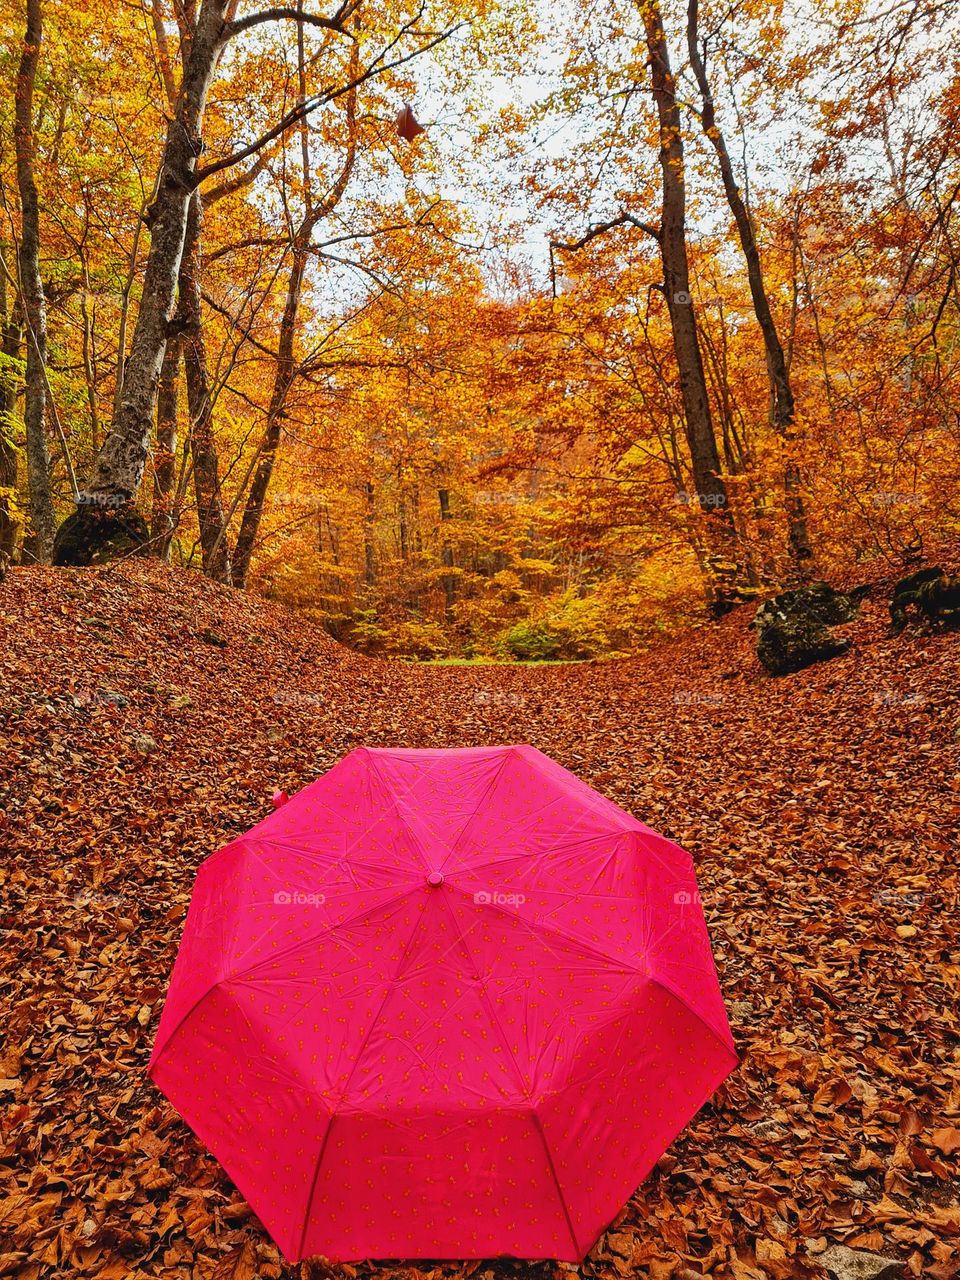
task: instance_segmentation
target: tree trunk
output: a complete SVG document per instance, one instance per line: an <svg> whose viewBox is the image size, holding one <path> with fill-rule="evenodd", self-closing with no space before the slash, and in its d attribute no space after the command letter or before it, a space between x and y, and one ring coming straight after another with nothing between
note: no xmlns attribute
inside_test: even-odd
<svg viewBox="0 0 960 1280"><path fill-rule="evenodd" d="M106 546L146 542L146 526L132 505L142 481L155 414L160 371L175 298L197 156L201 149L200 135L207 92L217 64L224 21L224 0L204 0L191 43L175 114L168 125L155 198L147 213L151 242L144 275L140 306L128 357L125 362L119 401L109 432L96 457L76 511L58 530L54 559L60 564L87 564Z"/></svg>
<svg viewBox="0 0 960 1280"><path fill-rule="evenodd" d="M202 213L199 192L194 192L190 202L184 248L179 275L179 301L177 321L183 332L182 344L189 419L189 444L192 460L200 544L204 574L217 581L230 583L230 560L225 528L217 449L213 431L213 409L202 323L200 280Z"/></svg>
<svg viewBox="0 0 960 1280"><path fill-rule="evenodd" d="M708 393L698 339L695 309L690 289L686 241L684 152L680 114L659 5L655 0L642 0L642 9L651 68L653 93L657 108L660 133L660 162L662 174L662 211L660 242L665 291L679 371L681 393L697 498L702 509L709 513L722 512L726 505L726 495L720 473L721 467L713 428Z"/></svg>
<svg viewBox="0 0 960 1280"><path fill-rule="evenodd" d="M267 491L270 483L281 438L286 400L295 375L294 342L311 225L301 229L293 248L293 258L279 334L277 361L272 394L257 468L248 494L233 556L233 584L238 587L245 587L252 554L257 538ZM302 239L305 228L307 240Z"/></svg>
<svg viewBox="0 0 960 1280"><path fill-rule="evenodd" d="M12 433L12 424L16 403L18 377L12 369L6 368L0 370L0 562L14 559L19 522L16 516L17 452ZM4 258L0 272L0 350L5 357L13 361L19 356L22 337L19 326L8 309L6 263Z"/></svg>
<svg viewBox="0 0 960 1280"><path fill-rule="evenodd" d="M365 580L368 585L372 585L376 581L373 537L375 513L374 504L374 487L372 482L367 481L365 485L366 508L363 531L365 569Z"/></svg>
<svg viewBox="0 0 960 1280"><path fill-rule="evenodd" d="M711 611L717 615L727 612L737 602L733 584L737 571L735 541L712 420L709 397L698 337L695 308L690 288L685 219L685 165L680 113L658 0L639 0L651 69L653 96L657 107L660 141L659 155L662 177L662 213L659 240L664 279L663 284L670 318L697 502L706 519L704 530L710 577L706 589Z"/></svg>
<svg viewBox="0 0 960 1280"><path fill-rule="evenodd" d="M454 565L454 556L452 546L443 527L445 523L451 519L449 500L449 491L445 489L439 489L438 494L441 518L441 561L444 566L452 569ZM442 577L445 601L444 608L445 621L451 622L456 595L456 586L455 575L447 574Z"/></svg>
<svg viewBox="0 0 960 1280"><path fill-rule="evenodd" d="M347 188L354 168L356 153L356 87L347 95L346 114L348 134L344 161L337 178L320 204L314 204L311 186L312 177L308 127L305 120L301 121L300 132L304 187L304 213L292 239L292 260L279 336L273 391L258 463L245 506L233 558L233 581L235 586L245 586L281 438L286 401L297 374L294 350L301 297L311 238L318 222L336 207ZM306 68L302 21L298 25L298 101L301 106L307 99ZM359 53L354 45L350 63L350 78L355 78L359 68Z"/></svg>
<svg viewBox="0 0 960 1280"><path fill-rule="evenodd" d="M33 119L33 95L42 37L42 17L41 0L26 0L27 19L16 85L14 140L22 222L18 261L22 309L26 330L25 406L24 415L31 526L23 552L36 562L47 563L51 559L55 528L50 481L50 466L45 434L46 387L45 374L47 336L45 300L39 264L39 214L36 182Z"/></svg>
<svg viewBox="0 0 960 1280"><path fill-rule="evenodd" d="M156 439L154 453L154 478L151 529L151 542L153 553L164 561L169 561L171 540L174 532L173 510L176 466L178 401L179 397L179 366L181 347L179 338L172 338L167 344L161 369L158 392Z"/></svg>
<svg viewBox="0 0 960 1280"><path fill-rule="evenodd" d="M753 307L763 338L770 395L770 420L782 443L786 456L783 475L784 497L788 531L789 575L793 581L805 581L816 575L816 564L809 538L800 469L791 452L795 439L795 405L787 364L766 293L759 251L750 213L737 183L724 135L716 122L715 107L698 38L698 0L688 0L687 38L690 61L701 95L703 132L712 144L717 156L727 202L735 221L746 264Z"/></svg>

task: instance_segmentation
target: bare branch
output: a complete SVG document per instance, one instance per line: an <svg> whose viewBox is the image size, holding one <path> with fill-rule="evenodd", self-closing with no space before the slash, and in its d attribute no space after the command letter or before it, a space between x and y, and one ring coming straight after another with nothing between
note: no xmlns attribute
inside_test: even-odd
<svg viewBox="0 0 960 1280"><path fill-rule="evenodd" d="M360 0L350 0L341 5L331 19L316 15L310 15L292 7L277 7L261 11L233 21L224 25L222 37L223 42L228 41L238 34L255 26L274 21L290 20L333 31L342 31L343 25L359 6Z"/></svg>
<svg viewBox="0 0 960 1280"><path fill-rule="evenodd" d="M366 71L338 88L324 90L288 111L275 126L249 145L220 160L200 168L193 174L193 183L197 185L215 173L220 172L253 155L317 108L348 94L367 81L384 72L405 64L446 40L465 24L460 22L440 33L428 42L391 62L381 63L378 58Z"/></svg>
<svg viewBox="0 0 960 1280"><path fill-rule="evenodd" d="M593 240L622 225L631 225L641 230L659 242L661 234L659 229L637 218L628 212L624 211L615 218L603 223L597 224L590 228L579 239L572 241L561 241L554 239L549 240L551 249L561 249L565 251L574 252L583 248Z"/></svg>

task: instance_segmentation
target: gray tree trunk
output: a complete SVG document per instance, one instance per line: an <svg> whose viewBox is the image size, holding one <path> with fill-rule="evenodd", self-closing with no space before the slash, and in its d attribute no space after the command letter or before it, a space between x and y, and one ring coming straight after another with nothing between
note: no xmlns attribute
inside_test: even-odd
<svg viewBox="0 0 960 1280"><path fill-rule="evenodd" d="M286 400L295 375L294 341L307 253L301 230L293 249L293 260L288 280L284 311L281 321L274 384L257 466L247 498L233 555L233 584L239 588L246 585L250 562L258 534L267 491L271 480L282 432ZM305 233L309 242L310 228Z"/></svg>
<svg viewBox="0 0 960 1280"><path fill-rule="evenodd" d="M308 129L304 120L300 129L303 172L305 188L303 217L292 238L292 259L279 335L278 350L270 405L256 469L247 498L233 556L232 579L235 586L245 587L281 439L286 401L297 375L297 367L294 354L298 317L311 237L318 222L330 214L340 201L349 184L356 158L356 111L357 93L355 88L348 93L346 115L348 136L345 157L338 177L321 203L314 205L311 188L312 172ZM298 27L298 73L299 103L305 102L307 94L302 22ZM355 46L350 63L351 78L355 77L359 68L358 53Z"/></svg>
<svg viewBox="0 0 960 1280"><path fill-rule="evenodd" d="M795 437L795 404L785 356L766 293L759 250L751 217L736 179L724 135L717 123L714 103L698 37L698 0L688 0L687 42L691 66L701 95L703 134L710 140L717 155L727 203L734 218L746 264L753 307L763 338L770 395L770 419L788 452L783 474L784 498L788 532L789 578L804 582L816 575L816 563L810 542L799 465L788 454Z"/></svg>
<svg viewBox="0 0 960 1280"><path fill-rule="evenodd" d="M450 542L445 525L452 518L450 508L448 489L438 489L438 495L441 519L441 563L447 568L452 569L454 565L454 557L453 548ZM444 600L444 615L447 622L452 620L453 610L456 598L456 577L452 574L444 574L443 578Z"/></svg>
<svg viewBox="0 0 960 1280"><path fill-rule="evenodd" d="M55 557L58 563L88 564L99 548L119 537L133 543L147 541L146 525L131 507L143 478L156 407L160 372L175 298L197 157L201 149L201 128L208 89L216 67L224 21L225 0L203 0L192 40L175 113L168 126L155 198L148 212L151 241L144 277L140 306L128 356L125 363L119 404L106 439L95 459L77 510L58 531Z"/></svg>
<svg viewBox="0 0 960 1280"><path fill-rule="evenodd" d="M230 563L219 474L219 461L213 429L212 401L202 323L200 277L202 211L199 193L194 191L190 204L184 250L180 270L178 323L183 325L183 354L189 416L189 436L203 568L207 576L222 582L230 582Z"/></svg>
<svg viewBox="0 0 960 1280"><path fill-rule="evenodd" d="M14 558L19 524L15 512L18 464L18 453L13 440L12 423L16 405L18 378L13 370L5 368L0 373L0 562ZM8 306L6 266L5 258L0 273L0 352L9 359L15 359L19 356L22 337L20 328ZM0 259L4 246L0 245Z"/></svg>
<svg viewBox="0 0 960 1280"><path fill-rule="evenodd" d="M727 505L697 330L696 313L690 288L685 219L685 174L680 112L675 93L675 86L658 3L643 0L642 9L660 132L660 161L662 176L662 212L660 242L665 291L679 372L680 386L697 498L704 512L721 514Z"/></svg>
<svg viewBox="0 0 960 1280"><path fill-rule="evenodd" d="M26 0L27 19L16 85L14 138L22 223L18 259L21 303L26 329L26 356L24 416L31 527L24 545L24 555L44 564L51 559L55 528L50 481L50 466L45 434L46 387L45 372L47 338L45 301L39 262L40 249L38 195L36 186L33 117L33 95L42 37L42 17L41 0Z"/></svg>
<svg viewBox="0 0 960 1280"><path fill-rule="evenodd" d="M167 343L161 370L158 389L157 422L153 472L154 478L151 530L151 547L154 554L164 561L169 561L171 540L174 532L174 496L176 465L179 386L180 339L172 338Z"/></svg>
<svg viewBox="0 0 960 1280"><path fill-rule="evenodd" d="M659 124L662 183L662 215L659 239L665 290L680 381L680 389L697 503L706 516L704 535L707 546L708 577L705 587L709 609L717 615L727 612L737 602L736 581L739 569L734 532L724 485L698 335L695 308L690 288L685 219L685 164L680 111L658 0L640 0Z"/></svg>

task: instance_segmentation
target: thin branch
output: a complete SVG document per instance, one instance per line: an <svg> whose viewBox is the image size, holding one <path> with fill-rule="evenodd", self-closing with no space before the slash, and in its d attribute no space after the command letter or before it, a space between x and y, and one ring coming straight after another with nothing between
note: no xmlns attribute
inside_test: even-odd
<svg viewBox="0 0 960 1280"><path fill-rule="evenodd" d="M659 242L661 238L661 233L659 229L637 218L628 212L624 211L615 218L603 223L597 224L587 230L579 239L572 241L563 241L551 239L550 244L552 248L573 252L577 251L583 248L594 239L605 234L611 230L623 225L631 225L639 229Z"/></svg>
<svg viewBox="0 0 960 1280"><path fill-rule="evenodd" d="M376 76L405 64L446 40L466 23L459 22L439 34L427 43L390 62L381 64L379 58L363 73L340 87L323 91L288 111L275 126L253 142L228 156L194 171L192 181L197 185L215 173L220 172L255 154L303 118L322 106L343 96Z"/></svg>
<svg viewBox="0 0 960 1280"><path fill-rule="evenodd" d="M318 15L306 14L295 8L287 7L278 7L261 11L233 21L224 26L221 39L224 44L238 34L255 26L274 21L290 20L333 31L341 31L344 24L359 6L360 0L350 0L338 9L332 18L324 18Z"/></svg>

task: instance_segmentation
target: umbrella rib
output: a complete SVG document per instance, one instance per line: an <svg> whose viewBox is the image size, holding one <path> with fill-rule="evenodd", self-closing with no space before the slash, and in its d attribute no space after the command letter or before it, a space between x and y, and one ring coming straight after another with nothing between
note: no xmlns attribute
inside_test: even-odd
<svg viewBox="0 0 960 1280"><path fill-rule="evenodd" d="M549 850L544 850L538 855L518 853L480 863L471 863L467 869L472 874L492 867L505 868L517 863L529 863L531 856L542 857L546 855L559 859L576 852L584 846L600 841L605 845L610 842L611 836L603 834L575 839L572 843L560 846L552 843ZM604 901L613 901L636 902L636 895L632 894L594 893L581 890L566 891L558 889L550 889L549 892L558 896L592 898ZM604 865L597 873L594 883L610 860L621 850L614 849L609 854ZM615 842L631 833L620 833L613 838Z"/></svg>
<svg viewBox="0 0 960 1280"><path fill-rule="evenodd" d="M516 1056L511 1048L487 991L484 980L473 953L467 945L458 917L449 902L445 900L444 904L452 920L460 940L461 946L478 980L477 986L480 997L487 1009L489 1017L503 1044L515 1068L524 1097L529 1099L530 1089Z"/></svg>
<svg viewBox="0 0 960 1280"><path fill-rule="evenodd" d="M325 926L315 934L307 938L303 938L271 956L235 973L224 975L225 979L232 981L243 979L255 974L258 967L269 962L274 962L295 953L304 946L345 927L355 924L385 907L395 905L418 890L419 885L414 884L402 892L340 921Z"/></svg>
<svg viewBox="0 0 960 1280"><path fill-rule="evenodd" d="M319 1151L313 1174L307 1199L303 1225L299 1241L297 1255L297 1262L302 1257L309 1225L314 1197L323 1159L328 1143L329 1137L336 1120L336 1113L332 1111Z"/></svg>
<svg viewBox="0 0 960 1280"><path fill-rule="evenodd" d="M540 1118L535 1109L531 1109L531 1115L534 1126L540 1138L554 1185L566 1222L574 1249L576 1259L580 1260L582 1256L570 1214L555 1167L553 1159Z"/></svg>
<svg viewBox="0 0 960 1280"><path fill-rule="evenodd" d="M499 765L473 810L461 829L452 845L447 851L442 864L444 870L447 866L447 859L454 855L465 836L467 830L477 815L481 808L487 801L498 784L507 762L516 751L516 747L511 747L504 753ZM450 869L451 872L461 869L463 865L462 861Z"/></svg>
<svg viewBox="0 0 960 1280"><path fill-rule="evenodd" d="M572 946L580 951L583 956L602 962L605 968L629 972L644 972L643 966L629 963L598 948L579 938L545 922L541 918L534 923L513 911L507 911L494 902L483 904L486 908L497 911L511 919L524 925L535 937L538 931L543 931L560 940L568 947ZM467 897L473 897L470 891L452 883L449 887Z"/></svg>
<svg viewBox="0 0 960 1280"><path fill-rule="evenodd" d="M341 1090L339 1099L332 1105L330 1122L319 1150L306 1207L303 1230L301 1235L300 1246L301 1257L311 1214L313 1201L328 1138L336 1118L336 1106L344 1102L351 1082L368 1043L390 996L422 920L422 917L414 923L392 979L385 986L385 992L379 1008L371 1020L368 1030L358 1050L348 1077Z"/></svg>
<svg viewBox="0 0 960 1280"><path fill-rule="evenodd" d="M688 1013L707 1029L710 1034L728 1053L732 1054L736 1064L739 1064L739 1057L732 1043L732 1034L729 1043L716 1029L677 992L667 980L652 971L650 975L650 981L661 988L666 994L686 1009Z"/></svg>

